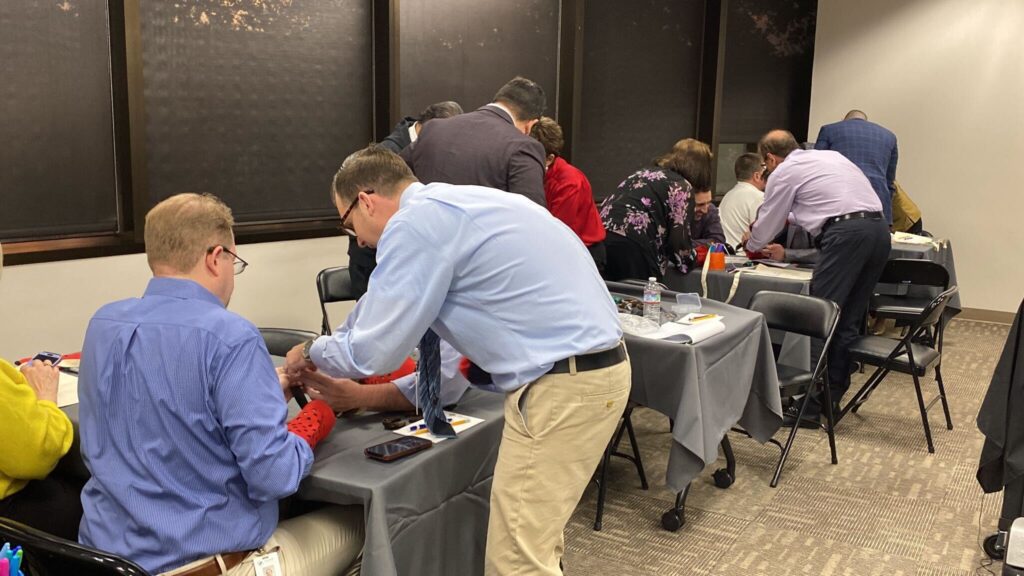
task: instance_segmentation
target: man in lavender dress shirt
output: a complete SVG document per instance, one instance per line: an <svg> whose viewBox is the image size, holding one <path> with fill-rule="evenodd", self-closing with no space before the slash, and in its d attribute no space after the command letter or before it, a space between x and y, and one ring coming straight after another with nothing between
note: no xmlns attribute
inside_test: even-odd
<svg viewBox="0 0 1024 576"><path fill-rule="evenodd" d="M783 130L773 130L762 137L759 146L768 174L764 200L745 246L748 251L759 252L783 229L788 217L810 234L820 250L820 257L811 280L810 295L832 300L840 306L840 316L829 354L829 376L832 401L837 404L850 385L850 363L848 347L858 334L858 327L866 312L873 289L888 258L890 247L888 224L883 218L881 202L862 171L837 151L801 150L792 134ZM816 426L820 415L822 401L809 403L805 417L808 425ZM796 419L796 413L787 413L786 423L792 425ZM820 351L820 341L813 347Z"/></svg>

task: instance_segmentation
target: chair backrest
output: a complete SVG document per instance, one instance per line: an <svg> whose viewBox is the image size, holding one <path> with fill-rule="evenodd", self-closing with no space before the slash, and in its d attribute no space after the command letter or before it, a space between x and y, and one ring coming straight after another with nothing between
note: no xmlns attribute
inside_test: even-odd
<svg viewBox="0 0 1024 576"><path fill-rule="evenodd" d="M949 286L949 271L941 265L930 260L901 258L888 260L877 283L936 287L946 290Z"/></svg>
<svg viewBox="0 0 1024 576"><path fill-rule="evenodd" d="M331 334L331 327L326 308L327 303L358 300L358 295L353 288L349 268L344 266L324 269L318 273L316 281L322 312L322 334L327 335Z"/></svg>
<svg viewBox="0 0 1024 576"><path fill-rule="evenodd" d="M294 329L274 328L259 328L269 353L273 356L278 356L282 357L286 356L289 351L297 345L310 339L314 339L318 336L315 332Z"/></svg>
<svg viewBox="0 0 1024 576"><path fill-rule="evenodd" d="M958 293L958 287L954 285L936 296L921 312L908 331L908 337L913 334L916 338L916 333L933 326L940 321L945 308L954 294Z"/></svg>
<svg viewBox="0 0 1024 576"><path fill-rule="evenodd" d="M770 329L780 330L827 341L833 331L839 315L839 308L837 304L829 300L811 296L773 291L760 291L754 294L750 302L749 309L763 314Z"/></svg>
<svg viewBox="0 0 1024 576"><path fill-rule="evenodd" d="M24 552L22 571L27 575L36 576L64 576L68 575L83 576L150 576L148 572L131 561L65 540L6 518L0 518L0 541L6 541L21 546Z"/></svg>

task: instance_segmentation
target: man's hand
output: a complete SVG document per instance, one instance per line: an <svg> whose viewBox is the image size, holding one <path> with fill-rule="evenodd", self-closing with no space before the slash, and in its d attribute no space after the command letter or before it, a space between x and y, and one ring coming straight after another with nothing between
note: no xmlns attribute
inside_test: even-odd
<svg viewBox="0 0 1024 576"><path fill-rule="evenodd" d="M39 400L47 400L56 403L57 399L59 382L59 370L49 361L42 362L34 360L20 366L20 370L34 391Z"/></svg>
<svg viewBox="0 0 1024 576"><path fill-rule="evenodd" d="M345 412L357 408L363 407L364 401L360 394L363 390L363 386L353 380L345 378L333 378L320 372L312 371L306 371L300 376L300 380L311 400L319 399L324 401L336 412Z"/></svg>
<svg viewBox="0 0 1024 576"><path fill-rule="evenodd" d="M762 249L762 253L769 257L771 259L777 261L784 261L785 255L785 250L783 246L779 244L769 244Z"/></svg>
<svg viewBox="0 0 1024 576"><path fill-rule="evenodd" d="M750 230L745 230L742 236L740 244L744 246L749 239L751 235L751 234Z"/></svg>
<svg viewBox="0 0 1024 576"><path fill-rule="evenodd" d="M290 380L294 381L299 378L303 371L316 371L316 366L312 363L304 359L302 354L305 343L300 343L291 349L286 356L286 362L284 368L285 373Z"/></svg>
<svg viewBox="0 0 1024 576"><path fill-rule="evenodd" d="M276 367L276 371L279 381L286 403L293 398L292 390L293 385L286 372L284 367Z"/></svg>

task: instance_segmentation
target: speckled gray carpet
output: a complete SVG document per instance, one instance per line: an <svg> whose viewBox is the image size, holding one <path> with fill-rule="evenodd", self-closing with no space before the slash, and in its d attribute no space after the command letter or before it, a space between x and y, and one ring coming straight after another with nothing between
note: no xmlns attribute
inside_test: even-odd
<svg viewBox="0 0 1024 576"><path fill-rule="evenodd" d="M910 376L891 374L858 414L850 414L837 428L838 465L830 465L826 433L801 429L778 488L768 487L779 450L732 433L731 438L738 462L736 484L724 491L713 486L711 466L693 484L688 501L687 524L674 534L660 528L660 515L669 508L674 496L663 484L670 439L667 418L647 409L638 409L633 416L651 489L643 492L631 463L613 458L602 532L593 531L597 489L591 485L566 529L565 569L567 575L661 575L684 574L727 576L806 575L966 576L987 573L979 567L984 558L979 539L995 531L1002 494L983 496L974 476L983 440L974 421L1008 331L1007 325L954 320L947 330L942 368L955 430L946 430L938 403L929 412L936 452L928 454ZM923 381L926 399L936 394L932 377ZM853 390L863 382L867 373L854 375ZM998 562L989 568L998 575Z"/></svg>

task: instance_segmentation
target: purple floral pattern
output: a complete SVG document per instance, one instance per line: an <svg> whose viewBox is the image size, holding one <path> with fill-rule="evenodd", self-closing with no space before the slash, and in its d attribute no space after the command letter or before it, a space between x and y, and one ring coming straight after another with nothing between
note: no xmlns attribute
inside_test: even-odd
<svg viewBox="0 0 1024 576"><path fill-rule="evenodd" d="M693 254L689 239L689 232L693 218L692 186L677 173L659 168L644 168L626 178L619 186L616 192L606 197L600 206L599 214L607 231L632 239L644 247L650 264L658 269L663 276L670 264L685 273L693 264Z"/></svg>

